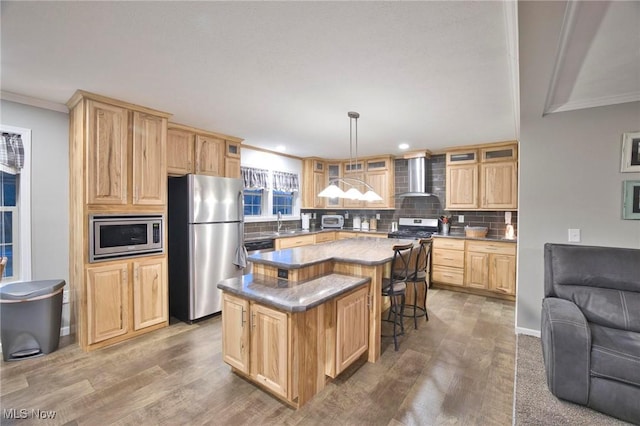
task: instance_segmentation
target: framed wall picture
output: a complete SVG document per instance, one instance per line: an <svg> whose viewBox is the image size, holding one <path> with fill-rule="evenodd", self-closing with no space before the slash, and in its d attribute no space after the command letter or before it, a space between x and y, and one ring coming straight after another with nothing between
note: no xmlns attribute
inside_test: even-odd
<svg viewBox="0 0 640 426"><path fill-rule="evenodd" d="M621 172L640 172L640 132L623 133L622 150Z"/></svg>
<svg viewBox="0 0 640 426"><path fill-rule="evenodd" d="M624 190L623 199L623 219L640 219L640 180L633 180L628 181L623 181L623 192Z"/></svg>

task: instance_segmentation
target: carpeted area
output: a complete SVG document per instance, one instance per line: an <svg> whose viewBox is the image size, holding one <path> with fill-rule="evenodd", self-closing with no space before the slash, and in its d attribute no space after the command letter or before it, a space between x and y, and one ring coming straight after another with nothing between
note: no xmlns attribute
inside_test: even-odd
<svg viewBox="0 0 640 426"><path fill-rule="evenodd" d="M627 423L582 406L558 399L549 391L546 382L540 338L524 335L517 335L516 375L516 388L514 410L514 424L519 425L607 425L629 425Z"/></svg>

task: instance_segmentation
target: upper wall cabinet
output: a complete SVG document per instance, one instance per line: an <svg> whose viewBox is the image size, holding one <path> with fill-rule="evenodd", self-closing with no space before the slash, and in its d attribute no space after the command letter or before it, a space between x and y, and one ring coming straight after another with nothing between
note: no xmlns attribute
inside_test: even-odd
<svg viewBox="0 0 640 426"><path fill-rule="evenodd" d="M127 204L128 124L129 111L125 108L112 105L88 99L85 104L87 124L87 141L86 145L87 159L86 191L88 204Z"/></svg>
<svg viewBox="0 0 640 426"><path fill-rule="evenodd" d="M303 159L303 177L302 200L302 208L323 208L325 205L324 197L318 197L318 193L324 189L326 180L326 166L325 162L319 159Z"/></svg>
<svg viewBox="0 0 640 426"><path fill-rule="evenodd" d="M72 170L84 175L84 189L74 185L71 196L76 197L81 196L80 201L92 206L129 205L149 205L164 206L166 202L166 138L168 114L92 94L86 92L78 91L68 103L71 113L71 148L74 164L70 165Z"/></svg>
<svg viewBox="0 0 640 426"><path fill-rule="evenodd" d="M446 210L512 210L517 209L517 142L486 145L467 149L458 149L446 153Z"/></svg>
<svg viewBox="0 0 640 426"><path fill-rule="evenodd" d="M242 139L231 136L206 131L174 123L169 123L167 142L167 174L174 176L179 176L191 173L216 176L240 178L240 145Z"/></svg>

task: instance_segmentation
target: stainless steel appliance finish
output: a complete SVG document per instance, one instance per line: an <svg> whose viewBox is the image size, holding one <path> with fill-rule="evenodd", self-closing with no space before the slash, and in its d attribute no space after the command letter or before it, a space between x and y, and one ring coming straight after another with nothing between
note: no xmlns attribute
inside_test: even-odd
<svg viewBox="0 0 640 426"><path fill-rule="evenodd" d="M344 225L344 217L341 215L321 215L321 226L323 229L332 228L338 229L342 229Z"/></svg>
<svg viewBox="0 0 640 426"><path fill-rule="evenodd" d="M409 187L407 192L396 194L395 197L422 197L431 196L432 194L428 192L427 188L428 170L428 165L426 157L417 157L408 159L408 181Z"/></svg>
<svg viewBox="0 0 640 426"><path fill-rule="evenodd" d="M89 219L89 263L113 259L163 253L164 215L91 215Z"/></svg>
<svg viewBox="0 0 640 426"><path fill-rule="evenodd" d="M268 238L264 239L245 242L245 246L248 255L275 251L275 240L272 238ZM250 260L247 262L247 266L243 271L243 275L252 273L252 262Z"/></svg>
<svg viewBox="0 0 640 426"><path fill-rule="evenodd" d="M388 234L388 238L404 238L409 239L430 238L432 234L438 232L438 219L428 218L400 218L398 230Z"/></svg>
<svg viewBox="0 0 640 426"><path fill-rule="evenodd" d="M169 179L168 217L169 289L170 314L180 319L189 322L221 311L222 303L222 293L217 287L217 283L224 279L242 275L242 269L233 264L236 251L243 243L243 181L238 179L193 175Z"/></svg>

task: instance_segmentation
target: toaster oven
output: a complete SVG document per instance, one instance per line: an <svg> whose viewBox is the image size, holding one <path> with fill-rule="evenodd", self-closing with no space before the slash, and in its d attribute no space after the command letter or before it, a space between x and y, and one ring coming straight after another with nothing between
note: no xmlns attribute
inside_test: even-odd
<svg viewBox="0 0 640 426"><path fill-rule="evenodd" d="M322 229L342 229L344 225L344 217L341 215L321 215L321 225Z"/></svg>

